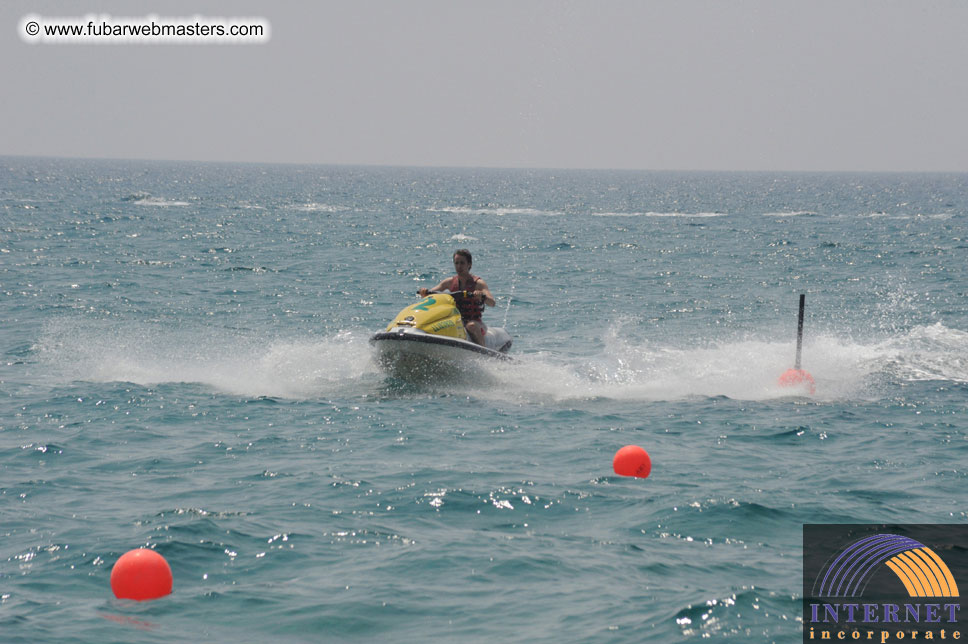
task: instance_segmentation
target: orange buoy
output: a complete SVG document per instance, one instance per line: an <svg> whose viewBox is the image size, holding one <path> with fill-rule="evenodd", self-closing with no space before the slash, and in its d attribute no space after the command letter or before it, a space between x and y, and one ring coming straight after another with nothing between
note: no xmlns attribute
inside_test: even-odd
<svg viewBox="0 0 968 644"><path fill-rule="evenodd" d="M172 593L173 579L171 569L162 555L148 548L139 548L128 552L121 556L113 567L110 578L111 589L117 598L141 601L156 599Z"/></svg>
<svg viewBox="0 0 968 644"><path fill-rule="evenodd" d="M613 469L615 473L624 476L631 476L643 478L647 478L650 474L651 470L651 460L649 455L642 447L635 445L627 445L618 450L613 459Z"/></svg>
<svg viewBox="0 0 968 644"><path fill-rule="evenodd" d="M806 371L802 369L789 369L781 375L778 382L781 387L799 387L807 390L811 394L815 394L815 382L812 376Z"/></svg>

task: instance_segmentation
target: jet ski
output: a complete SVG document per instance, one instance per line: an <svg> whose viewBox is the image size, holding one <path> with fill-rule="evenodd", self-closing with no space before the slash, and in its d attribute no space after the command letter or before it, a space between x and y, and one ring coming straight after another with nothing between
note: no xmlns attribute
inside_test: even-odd
<svg viewBox="0 0 968 644"><path fill-rule="evenodd" d="M385 329L370 338L370 343L375 347L379 364L389 374L403 379L436 378L479 367L482 361L506 361L511 359L508 353L513 340L504 328L487 327L484 337L486 345L480 346L468 337L455 298L470 297L470 292L433 292L420 301L403 309Z"/></svg>

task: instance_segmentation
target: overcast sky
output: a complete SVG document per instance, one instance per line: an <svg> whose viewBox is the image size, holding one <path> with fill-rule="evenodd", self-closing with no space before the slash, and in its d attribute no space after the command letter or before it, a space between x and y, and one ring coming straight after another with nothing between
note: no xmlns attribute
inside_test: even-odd
<svg viewBox="0 0 968 644"><path fill-rule="evenodd" d="M445 0L214 2L210 0L143 2L6 0L0 5L1 155L397 165L735 170L865 170L968 171L968 1L777 1ZM164 45L28 44L18 31L23 16L81 16L92 13L118 16L259 16L272 25L269 43L253 45Z"/></svg>

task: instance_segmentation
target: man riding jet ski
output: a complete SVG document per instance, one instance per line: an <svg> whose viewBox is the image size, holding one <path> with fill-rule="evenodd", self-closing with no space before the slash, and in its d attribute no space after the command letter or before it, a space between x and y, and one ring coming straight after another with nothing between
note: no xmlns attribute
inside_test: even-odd
<svg viewBox="0 0 968 644"><path fill-rule="evenodd" d="M377 349L379 362L388 371L397 377L440 375L442 371L455 368L463 369L468 357L483 357L509 359L507 354L512 342L510 335L502 328L487 328L482 321L483 305L494 306L495 301L483 279L469 274L472 261L470 252L464 249L455 252L453 260L458 275L444 280L433 289L421 288L418 293L426 298L404 309L387 327L385 331L374 335L370 341Z"/></svg>
<svg viewBox="0 0 968 644"><path fill-rule="evenodd" d="M460 249L453 254L453 261L457 275L443 280L433 289L420 288L418 294L425 297L434 292L469 293L467 297L460 297L455 300L457 307L460 311L464 326L471 340L480 345L485 345L484 336L487 328L482 321L484 305L493 307L496 303L484 280L471 274L472 258L470 251L466 249Z"/></svg>

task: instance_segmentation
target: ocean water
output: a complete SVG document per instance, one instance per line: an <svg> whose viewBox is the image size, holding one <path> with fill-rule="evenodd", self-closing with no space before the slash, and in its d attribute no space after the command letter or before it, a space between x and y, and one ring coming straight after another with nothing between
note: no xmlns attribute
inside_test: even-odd
<svg viewBox="0 0 968 644"><path fill-rule="evenodd" d="M801 526L805 523L965 523L968 519L968 175L735 174L374 168L0 158L0 631L3 642L559 642L799 641L801 630ZM367 340L426 286L451 273L451 252L467 246L499 302L484 318L512 332L514 363L484 366L466 379L418 384L394 381L379 372ZM140 545L157 549L173 567L174 594L140 604L113 598L108 580L118 556ZM798 293L807 294L802 366L817 380L815 394L779 388L776 378L794 362ZM654 470L647 480L618 477L610 465L617 448L638 444L650 452Z"/></svg>

